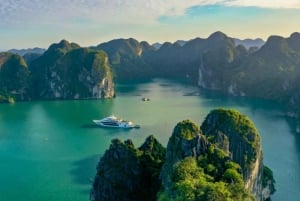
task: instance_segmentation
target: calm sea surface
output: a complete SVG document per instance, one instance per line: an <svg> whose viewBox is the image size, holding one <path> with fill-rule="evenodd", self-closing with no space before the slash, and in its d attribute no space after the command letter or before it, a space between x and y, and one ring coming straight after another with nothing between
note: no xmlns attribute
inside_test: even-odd
<svg viewBox="0 0 300 201"><path fill-rule="evenodd" d="M261 135L264 155L264 163L273 170L277 184L277 191L272 200L277 201L300 201L300 135L295 134L293 121L282 116L283 112L278 105L269 102L253 99L228 98L209 92L201 91L194 87L165 80L158 79L153 81L136 84L130 83L117 85L117 98L110 100L26 102L9 105L0 105L0 201L87 201L89 197L89 191L95 172L96 165L100 157L109 146L111 139L118 138L124 140L129 138L133 140L136 146L140 146L148 135L154 134L165 146L176 123L185 119L190 119L200 125L210 110L221 107L226 108L234 108L247 115L253 120ZM130 120L141 125L141 129L133 129L129 130L108 128L100 128L93 125L92 120L102 118L112 114ZM150 97L150 102L141 101L141 97Z"/></svg>

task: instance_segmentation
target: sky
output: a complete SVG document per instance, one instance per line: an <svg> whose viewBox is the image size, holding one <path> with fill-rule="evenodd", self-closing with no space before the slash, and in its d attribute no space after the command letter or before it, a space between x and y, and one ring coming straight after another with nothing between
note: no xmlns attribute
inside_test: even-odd
<svg viewBox="0 0 300 201"><path fill-rule="evenodd" d="M148 41L149 43L182 40L189 40L197 37L206 38L215 31L221 31L229 36L242 39L249 38L261 38L265 40L271 35L280 35L287 38L292 32L300 32L300 0L55 0L0 0L0 50L31 48L35 47L48 48L52 43L56 43L63 39L76 43L83 47L92 46L118 38L134 38L140 41Z"/></svg>

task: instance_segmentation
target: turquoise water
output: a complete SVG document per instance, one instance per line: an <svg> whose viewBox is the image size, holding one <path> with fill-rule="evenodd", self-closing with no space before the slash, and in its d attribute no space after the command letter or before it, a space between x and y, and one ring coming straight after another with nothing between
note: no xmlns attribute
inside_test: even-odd
<svg viewBox="0 0 300 201"><path fill-rule="evenodd" d="M278 105L254 99L228 98L210 92L200 91L195 87L164 80L153 80L155 81L136 84L121 84L117 86L117 98L110 100L68 101L27 102L10 105L0 105L0 201L87 201L89 197L89 191L95 172L96 165L100 157L109 146L111 140L115 138L126 139L131 138L138 147L148 135L154 134L165 146L176 123L185 119L190 119L200 125L209 111L217 107L234 108L247 115L253 120L261 135L264 154L264 162L273 170L277 184L277 191L272 200L277 201L299 201L300 193L299 189L300 183L300 136L295 133L292 120L285 118ZM102 118L111 114L125 118L141 125L140 129L126 130L122 129L100 128L94 126L91 120ZM141 101L141 97L150 97L150 102Z"/></svg>

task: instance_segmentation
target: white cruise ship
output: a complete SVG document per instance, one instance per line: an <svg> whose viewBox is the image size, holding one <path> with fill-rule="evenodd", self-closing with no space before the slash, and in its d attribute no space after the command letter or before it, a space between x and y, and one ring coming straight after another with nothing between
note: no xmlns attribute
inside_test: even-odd
<svg viewBox="0 0 300 201"><path fill-rule="evenodd" d="M101 126L105 127L109 127L124 128L138 128L141 126L133 124L133 122L121 119L116 117L117 116L112 115L111 116L104 118L100 120L93 120L94 123Z"/></svg>

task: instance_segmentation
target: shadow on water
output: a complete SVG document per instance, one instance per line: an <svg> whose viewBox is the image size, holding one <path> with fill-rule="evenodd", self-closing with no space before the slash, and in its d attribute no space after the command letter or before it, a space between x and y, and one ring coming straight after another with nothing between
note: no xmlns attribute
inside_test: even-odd
<svg viewBox="0 0 300 201"><path fill-rule="evenodd" d="M136 128L127 128L111 127L103 127L98 125L92 124L85 124L81 125L81 128L84 129L99 129L99 131L105 131L105 133L112 136L115 135L119 135L120 132L125 133L129 132L134 129L138 129Z"/></svg>
<svg viewBox="0 0 300 201"><path fill-rule="evenodd" d="M296 140L295 141L297 149L297 155L299 159L300 162L300 134L295 132L294 132L296 136ZM298 178L299 179L300 181L300 178Z"/></svg>
<svg viewBox="0 0 300 201"><path fill-rule="evenodd" d="M273 110L275 109L284 111L284 110L283 106L279 104L274 101L267 100L259 98L254 98L237 96L227 95L219 91L215 91L193 87L195 88L191 91L186 92L182 95L185 96L198 96L205 100L204 103L203 101L204 106L211 106L213 102L213 104L219 106L235 107L237 106L248 107L252 109L252 110L261 109L268 110Z"/></svg>
<svg viewBox="0 0 300 201"><path fill-rule="evenodd" d="M82 126L81 124L81 128L89 129L90 128L101 129L103 128L99 126L94 124L83 124Z"/></svg>
<svg viewBox="0 0 300 201"><path fill-rule="evenodd" d="M296 130L297 124L295 119L293 118L286 117L286 119L290 129L290 132L293 133L294 137L295 135L295 141L294 139L295 145L295 147L297 148L296 152L297 150L297 155L299 159L299 163L300 161L300 134L296 132ZM300 178L298 178L299 179L300 181Z"/></svg>
<svg viewBox="0 0 300 201"><path fill-rule="evenodd" d="M116 91L118 97L118 94L128 94L128 93L135 96L141 96L141 94L148 92L150 91L147 89L140 88L141 85L147 84L152 82L151 79L148 79L144 80L129 81L125 82L119 82L115 85L116 87Z"/></svg>
<svg viewBox="0 0 300 201"><path fill-rule="evenodd" d="M70 172L73 179L77 184L84 185L89 185L91 186L95 175L96 173L96 168L97 164L100 159L101 155L93 155L86 158L76 161L72 163L72 168Z"/></svg>

